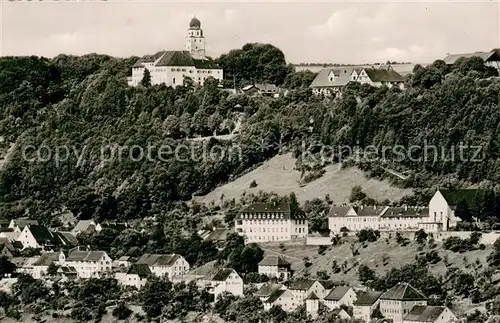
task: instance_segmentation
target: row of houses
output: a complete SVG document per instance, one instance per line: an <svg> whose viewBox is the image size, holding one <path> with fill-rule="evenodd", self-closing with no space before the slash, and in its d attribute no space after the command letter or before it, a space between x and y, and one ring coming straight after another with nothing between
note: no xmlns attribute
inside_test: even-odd
<svg viewBox="0 0 500 323"><path fill-rule="evenodd" d="M314 318L318 316L318 312L321 304L329 311L333 311L342 319L357 319L369 323L374 317L374 313L378 310L388 320L395 323L418 322L446 323L456 321L457 317L450 309L444 306L427 306L427 297L422 293L407 283L400 283L384 293L375 291L368 291L356 290L349 286L336 286L330 289L326 289L326 281L301 279L287 284L267 283L262 285L254 295L262 301L266 310L279 305L283 310L290 312L305 304L307 312ZM344 310L352 306L352 317Z"/></svg>

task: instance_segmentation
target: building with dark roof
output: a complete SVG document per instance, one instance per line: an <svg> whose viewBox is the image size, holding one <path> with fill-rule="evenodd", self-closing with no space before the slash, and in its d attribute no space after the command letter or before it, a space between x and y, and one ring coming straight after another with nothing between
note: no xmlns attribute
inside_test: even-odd
<svg viewBox="0 0 500 323"><path fill-rule="evenodd" d="M60 252L59 255L58 265L63 266L74 267L78 274L78 278L98 278L111 272L112 266L112 260L105 251L94 251L84 250L84 248L77 247L65 252Z"/></svg>
<svg viewBox="0 0 500 323"><path fill-rule="evenodd" d="M190 21L185 41L185 50L181 50L167 51L163 50L151 55L145 55L136 62L132 68L132 76L128 78L128 82L129 86L136 86L140 84L144 76L145 71L148 70L151 77L151 84L162 84L175 87L184 84L188 78L195 84L203 85L210 76L219 81L223 80L223 70L210 58L206 56L205 45L205 39L201 25L200 19L194 18Z"/></svg>
<svg viewBox="0 0 500 323"><path fill-rule="evenodd" d="M148 265L152 273L159 277L167 277L170 279L180 277L188 273L190 266L186 259L180 255L176 254L143 254L138 260L135 264L144 264Z"/></svg>
<svg viewBox="0 0 500 323"><path fill-rule="evenodd" d="M408 283L399 283L387 291L380 297L380 310L383 316L388 319L391 319L395 322L403 322L403 317L406 316L415 305L427 306L427 297Z"/></svg>
<svg viewBox="0 0 500 323"><path fill-rule="evenodd" d="M308 233L308 222L305 215L295 212L291 208L289 203L278 203L254 203L241 210L235 219L235 231L239 234L245 237L247 242L256 242L254 243L273 241L287 241L306 237Z"/></svg>
<svg viewBox="0 0 500 323"><path fill-rule="evenodd" d="M237 296L242 296L243 294L244 283L243 280L234 269L230 268L221 268L213 275L210 281L209 292L213 294L216 301L222 294L228 293Z"/></svg>
<svg viewBox="0 0 500 323"><path fill-rule="evenodd" d="M19 235L17 239L23 246L23 249L28 248L42 249L46 251L51 251L60 247L73 247L75 243L75 239L67 237L64 233L60 232L54 232L50 230L46 227L39 225L27 224Z"/></svg>
<svg viewBox="0 0 500 323"><path fill-rule="evenodd" d="M375 291L365 291L367 292L362 292L358 294L356 299L353 304L353 318L362 320L366 322L370 321L371 316L373 312L378 306L380 301L380 296L384 293Z"/></svg>
<svg viewBox="0 0 500 323"><path fill-rule="evenodd" d="M412 308L409 312L403 319L403 323L440 323L455 322L457 319L456 315L448 308L445 306L423 306L417 305Z"/></svg>
<svg viewBox="0 0 500 323"><path fill-rule="evenodd" d="M136 264L131 265L126 272L116 272L115 277L119 283L125 286L132 286L138 289L142 288L146 283L148 278L150 278L153 274L147 264Z"/></svg>
<svg viewBox="0 0 500 323"><path fill-rule="evenodd" d="M26 218L28 217L21 217L23 218L12 219L8 227L14 229L14 231L21 232L22 232L24 228L28 225L37 225L39 224L37 220Z"/></svg>
<svg viewBox="0 0 500 323"><path fill-rule="evenodd" d="M291 265L284 257L276 255L267 255L258 265L258 273L265 275L269 277L275 277L281 280L285 280L290 278L292 274Z"/></svg>
<svg viewBox="0 0 500 323"><path fill-rule="evenodd" d="M288 289L294 293L298 299L302 301L305 300L308 295L312 293L316 294L319 298L323 299L326 295L327 290L321 281L303 278L299 278L288 282Z"/></svg>
<svg viewBox="0 0 500 323"><path fill-rule="evenodd" d="M478 51L480 52L469 53L453 54L449 54L443 59L446 64L451 65L455 64L458 59L463 58L467 58L478 57L482 58L487 66L491 66L495 68L500 69L500 53L494 51L488 52L484 52Z"/></svg>
<svg viewBox="0 0 500 323"><path fill-rule="evenodd" d="M274 291L271 295L264 303L264 310L268 310L274 306L280 306L283 310L287 312L291 312L295 310L299 306L303 304L303 300L298 298L291 290L285 289L279 289Z"/></svg>
<svg viewBox="0 0 500 323"><path fill-rule="evenodd" d="M279 289L280 289L284 288L282 284L268 283L264 283L254 294L254 296L259 298L262 302L265 302L272 294L274 292Z"/></svg>
<svg viewBox="0 0 500 323"><path fill-rule="evenodd" d="M357 297L357 295L353 288L349 286L337 286L332 289L324 298L324 303L329 309L339 308L341 305L352 306Z"/></svg>

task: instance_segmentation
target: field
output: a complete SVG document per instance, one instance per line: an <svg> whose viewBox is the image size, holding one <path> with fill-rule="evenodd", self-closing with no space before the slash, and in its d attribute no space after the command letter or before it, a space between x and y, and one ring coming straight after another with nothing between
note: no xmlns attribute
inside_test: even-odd
<svg viewBox="0 0 500 323"><path fill-rule="evenodd" d="M381 201L386 199L396 201L407 195L411 195L411 190L405 190L392 186L389 182L366 178L362 171L355 167L340 169L339 165L330 165L325 167L326 173L321 177L303 187L299 186L300 172L294 170L295 162L291 154L277 155L254 170L240 177L229 183L219 187L205 196L196 198L198 201L208 203L212 201L219 204L222 193L225 200L234 198L238 200L243 193L257 193L261 190L265 192L274 192L280 195L287 195L294 191L300 203L317 198L324 198L325 194L329 194L333 203L338 205L348 203L352 187L359 184L368 196ZM257 187L248 188L253 179L257 182Z"/></svg>

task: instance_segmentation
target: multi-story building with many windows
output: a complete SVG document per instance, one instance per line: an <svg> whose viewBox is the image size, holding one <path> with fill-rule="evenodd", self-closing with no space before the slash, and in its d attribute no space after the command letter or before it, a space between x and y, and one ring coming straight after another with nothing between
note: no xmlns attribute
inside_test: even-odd
<svg viewBox="0 0 500 323"><path fill-rule="evenodd" d="M246 241L250 243L255 242L282 241L293 240L299 238L305 238L308 233L308 221L304 215L295 213L291 211L290 203L254 203L241 211L235 219L235 229L237 233L245 237Z"/></svg>

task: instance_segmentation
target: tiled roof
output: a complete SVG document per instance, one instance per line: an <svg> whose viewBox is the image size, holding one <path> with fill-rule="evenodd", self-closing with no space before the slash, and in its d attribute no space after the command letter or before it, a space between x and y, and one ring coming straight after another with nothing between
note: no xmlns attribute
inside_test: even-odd
<svg viewBox="0 0 500 323"><path fill-rule="evenodd" d="M193 66L195 65L189 51L164 51L162 56L161 57L158 62L156 62L155 66Z"/></svg>
<svg viewBox="0 0 500 323"><path fill-rule="evenodd" d="M329 217L342 217L346 216L347 212L349 211L351 207L347 206L346 207L342 207L332 206L329 212Z"/></svg>
<svg viewBox="0 0 500 323"><path fill-rule="evenodd" d="M292 290L306 290L306 291L310 289L312 285L316 282L315 280L303 279L298 279L296 280L291 282L289 286L289 289Z"/></svg>
<svg viewBox="0 0 500 323"><path fill-rule="evenodd" d="M69 253L66 259L66 261L81 261L85 262L87 261L92 262L96 262L100 260L104 255L106 251L82 251L76 250L69 252Z"/></svg>
<svg viewBox="0 0 500 323"><path fill-rule="evenodd" d="M429 213L429 209L427 208L417 208L413 207L409 208L401 207L390 207L380 216L385 217L402 217L413 218L428 217Z"/></svg>
<svg viewBox="0 0 500 323"><path fill-rule="evenodd" d="M306 300L319 300L319 297L313 292L312 292L307 296Z"/></svg>
<svg viewBox="0 0 500 323"><path fill-rule="evenodd" d="M364 70L372 82L404 82L405 78L401 75L392 69L384 69L366 68Z"/></svg>
<svg viewBox="0 0 500 323"><path fill-rule="evenodd" d="M325 298L325 300L339 301L351 288L352 287L346 286L338 286L332 290Z"/></svg>
<svg viewBox="0 0 500 323"><path fill-rule="evenodd" d="M410 311L404 318L405 321L426 322L435 322L443 312L447 308L443 306L427 306L415 305Z"/></svg>
<svg viewBox="0 0 500 323"><path fill-rule="evenodd" d="M291 264L283 258L284 257L273 255L269 255L271 256L267 256L257 265L262 266L290 266Z"/></svg>
<svg viewBox="0 0 500 323"><path fill-rule="evenodd" d="M160 59L161 55L165 52L161 51L153 55L146 55L139 59L133 66L134 67L141 67L143 66L142 63L150 63L155 62L159 57Z"/></svg>
<svg viewBox="0 0 500 323"><path fill-rule="evenodd" d="M19 219L14 219L15 226L16 224L21 230L24 229L25 226L30 225L37 225L39 224L37 220L33 220L28 218L17 218Z"/></svg>
<svg viewBox="0 0 500 323"><path fill-rule="evenodd" d="M315 88L332 87L342 87L348 84L351 80L351 75L354 69L345 67L347 68L326 68L321 70L315 78L309 87ZM329 78L331 71L335 77L333 81L330 81Z"/></svg>
<svg viewBox="0 0 500 323"><path fill-rule="evenodd" d="M139 264L146 264L149 266L172 266L175 262L180 256L176 254L143 254L136 263Z"/></svg>
<svg viewBox="0 0 500 323"><path fill-rule="evenodd" d="M95 226L95 222L92 220L80 220L73 229L72 231L75 232L84 232L88 230L91 226Z"/></svg>
<svg viewBox="0 0 500 323"><path fill-rule="evenodd" d="M443 196L450 206L455 206L461 202L462 200L468 203L470 203L477 197L481 196L484 192L483 190L477 189L440 189L439 191Z"/></svg>
<svg viewBox="0 0 500 323"><path fill-rule="evenodd" d="M446 64L453 64L460 58L465 58L478 57L482 58L485 62L488 61L496 61L500 60L500 55L495 52L476 52L474 53L450 54L443 59Z"/></svg>
<svg viewBox="0 0 500 323"><path fill-rule="evenodd" d="M147 264L139 264L135 263L137 264L132 264L127 273L128 274L135 274L142 278L144 278L152 275L150 268Z"/></svg>
<svg viewBox="0 0 500 323"><path fill-rule="evenodd" d="M223 268L219 270L212 278L213 281L225 281L234 271L234 269L228 268Z"/></svg>
<svg viewBox="0 0 500 323"><path fill-rule="evenodd" d="M0 237L0 245L2 245L6 247L9 251L14 251L15 249L13 245L9 239L5 237Z"/></svg>
<svg viewBox="0 0 500 323"><path fill-rule="evenodd" d="M117 260L120 261L127 261L131 258L128 256L122 256Z"/></svg>
<svg viewBox="0 0 500 323"><path fill-rule="evenodd" d="M386 300L425 300L428 298L413 287L407 283L399 283L392 288L384 293L380 298Z"/></svg>
<svg viewBox="0 0 500 323"><path fill-rule="evenodd" d="M274 84L264 83L262 84L255 84L255 87L262 92L271 93L275 93L279 90L278 89Z"/></svg>
<svg viewBox="0 0 500 323"><path fill-rule="evenodd" d="M76 246L78 245L78 241L74 235L72 233L68 232L54 232L54 235L66 246Z"/></svg>
<svg viewBox="0 0 500 323"><path fill-rule="evenodd" d="M58 242L56 239L57 239L56 235L49 231L49 229L43 226L37 225L33 225L27 224L28 228L31 233L37 242L37 243L41 245L50 244L54 244Z"/></svg>
<svg viewBox="0 0 500 323"><path fill-rule="evenodd" d="M378 216L384 212L388 207L384 206L381 207L377 206L366 206L368 207L363 207L355 208L356 212L358 216Z"/></svg>
<svg viewBox="0 0 500 323"><path fill-rule="evenodd" d="M260 289L256 292L255 291L254 296L259 297L269 297L275 290L282 289L280 288L284 285L280 284L277 284L267 283L263 285L262 285Z"/></svg>
<svg viewBox="0 0 500 323"><path fill-rule="evenodd" d="M71 266L61 266L60 268L59 266L58 272L65 274L77 274L75 267Z"/></svg>
<svg viewBox="0 0 500 323"><path fill-rule="evenodd" d="M287 290L281 289L277 289L279 290L275 290L266 301L268 303L272 303L281 297Z"/></svg>
<svg viewBox="0 0 500 323"><path fill-rule="evenodd" d="M52 252L48 253L42 254L34 264L34 265L39 266L48 266L55 261L58 261L59 259L59 252Z"/></svg>
<svg viewBox="0 0 500 323"><path fill-rule="evenodd" d="M14 232L14 229L13 228L3 227L4 228L0 228L0 232Z"/></svg>
<svg viewBox="0 0 500 323"><path fill-rule="evenodd" d="M225 228L216 228L216 229L209 233L207 237L206 236L206 240L213 241L225 241L229 232L229 230Z"/></svg>
<svg viewBox="0 0 500 323"><path fill-rule="evenodd" d="M383 293L381 292L373 291L369 291L367 292L363 292L357 296L357 298L353 305L356 305L361 306L372 305L378 300Z"/></svg>
<svg viewBox="0 0 500 323"><path fill-rule="evenodd" d="M254 203L243 209L240 213L289 213L291 212L289 203L278 203L274 204L270 203Z"/></svg>

